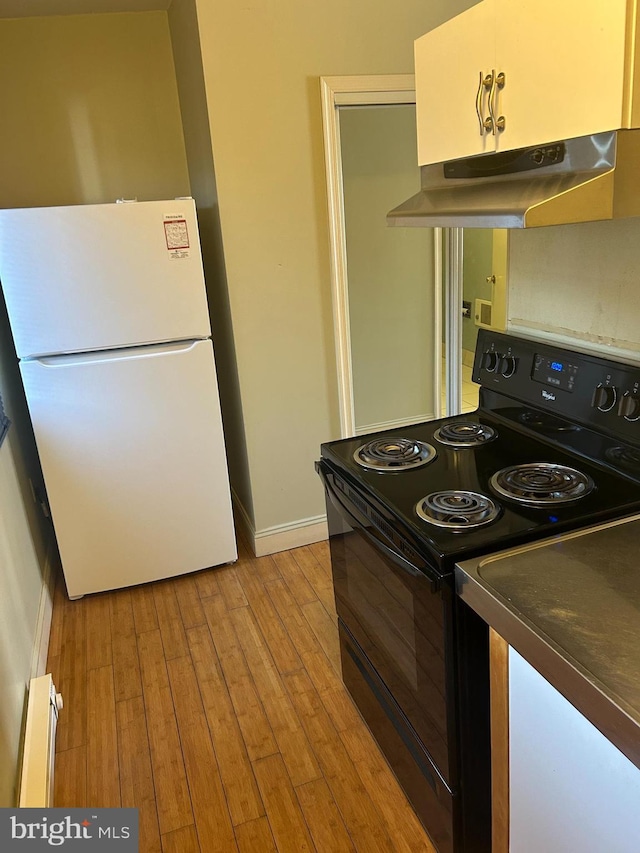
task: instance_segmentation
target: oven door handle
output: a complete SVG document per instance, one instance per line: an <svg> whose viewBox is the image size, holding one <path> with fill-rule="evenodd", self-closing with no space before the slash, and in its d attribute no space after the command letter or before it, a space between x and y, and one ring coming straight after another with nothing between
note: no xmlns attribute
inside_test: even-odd
<svg viewBox="0 0 640 853"><path fill-rule="evenodd" d="M403 555L394 548L390 547L382 538L383 534L379 533L368 518L349 502L341 497L332 482L332 475L321 463L316 466L325 486L326 493L338 512L376 548L381 551L399 568L415 577L426 579L430 584L432 593L438 592L441 585L441 578L433 573L426 565L422 568L415 565Z"/></svg>
<svg viewBox="0 0 640 853"><path fill-rule="evenodd" d="M429 581L432 592L437 592L440 587L440 581L429 574L426 570L422 570L414 565L402 555L388 545L377 535L371 532L370 528L360 526L359 529L364 536L371 541L374 546L380 550L400 568L414 576L425 578Z"/></svg>

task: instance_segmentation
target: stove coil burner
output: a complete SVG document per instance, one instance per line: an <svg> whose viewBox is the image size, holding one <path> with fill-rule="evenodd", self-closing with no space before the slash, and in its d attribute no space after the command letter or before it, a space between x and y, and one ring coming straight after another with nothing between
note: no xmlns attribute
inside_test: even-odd
<svg viewBox="0 0 640 853"><path fill-rule="evenodd" d="M616 446L607 449L605 452L605 458L619 467L636 472L640 470L640 453L637 449L626 446Z"/></svg>
<svg viewBox="0 0 640 853"><path fill-rule="evenodd" d="M589 494L595 488L592 479L584 473L569 467L552 463L532 463L512 466L500 470L491 477L490 484L496 493L504 497L526 505L537 506L566 503L578 500Z"/></svg>
<svg viewBox="0 0 640 853"><path fill-rule="evenodd" d="M418 503L415 508L419 517L429 523L454 532L462 532L490 524L500 515L500 509L491 498L475 492L460 490L446 490L429 494Z"/></svg>
<svg viewBox="0 0 640 853"><path fill-rule="evenodd" d="M430 445L420 441L403 438L380 437L364 444L355 451L354 458L357 463L366 468L384 472L392 472L417 468L429 463L436 457L436 450Z"/></svg>
<svg viewBox="0 0 640 853"><path fill-rule="evenodd" d="M531 410L527 410L519 415L518 420L524 425L533 429L537 429L545 433L566 432L571 432L581 429L578 425L562 419L546 412L539 412Z"/></svg>
<svg viewBox="0 0 640 853"><path fill-rule="evenodd" d="M497 437L497 432L491 427L477 423L463 421L465 422L451 422L444 424L434 432L434 438L441 443L449 446L458 447L472 447L484 444L492 440Z"/></svg>

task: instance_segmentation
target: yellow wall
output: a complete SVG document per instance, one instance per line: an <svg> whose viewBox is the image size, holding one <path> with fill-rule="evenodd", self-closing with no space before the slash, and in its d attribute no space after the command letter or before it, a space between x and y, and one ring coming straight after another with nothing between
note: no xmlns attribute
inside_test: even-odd
<svg viewBox="0 0 640 853"><path fill-rule="evenodd" d="M336 389L319 82L321 75L412 73L414 38L472 4L445 0L403 0L399 3L365 0L327 0L321 3L280 0L256 0L251 4L197 0L200 34L241 397L246 436L255 526L259 532L324 514L323 492L313 467L321 441L336 437L339 431Z"/></svg>
<svg viewBox="0 0 640 853"><path fill-rule="evenodd" d="M222 243L217 191L209 124L209 116L203 72L195 0L181 0L171 5L168 15L181 111L191 190L196 202L209 304L230 477L235 495L249 516L253 514L250 479L239 389L232 320L230 311L224 251Z"/></svg>
<svg viewBox="0 0 640 853"><path fill-rule="evenodd" d="M7 207L107 202L122 197L150 200L188 194L189 186L166 12L48 17L0 21L0 77L3 81L0 180L0 206Z"/></svg>
<svg viewBox="0 0 640 853"><path fill-rule="evenodd" d="M41 592L43 584L44 549L38 554L38 544L28 515L30 498L24 494L24 472L20 470L21 454L16 445L16 433L12 428L0 451L0 676L3 686L3 700L0 707L0 807L13 805L15 800L16 771L26 686L31 672L32 656Z"/></svg>
<svg viewBox="0 0 640 853"><path fill-rule="evenodd" d="M0 78L3 82L0 173L0 206L11 207L106 202L123 196L153 199L189 194L189 183L166 12L0 20ZM30 494L29 477L38 482L39 472L5 311L0 301L0 388L14 423L0 452L0 681L4 689L0 712L0 807L13 803L26 683L29 679L43 582L47 544L51 537L48 524L39 516Z"/></svg>
<svg viewBox="0 0 640 853"><path fill-rule="evenodd" d="M0 387L6 411L12 422L0 452L0 682L3 686L3 699L0 705L0 807L13 805L15 797L16 773L26 686L31 673L41 596L49 595L44 586L47 554L52 538L48 523L39 515L31 495L29 476L38 487L40 482L34 457L33 440L21 386L14 380L14 357L6 317L0 317Z"/></svg>

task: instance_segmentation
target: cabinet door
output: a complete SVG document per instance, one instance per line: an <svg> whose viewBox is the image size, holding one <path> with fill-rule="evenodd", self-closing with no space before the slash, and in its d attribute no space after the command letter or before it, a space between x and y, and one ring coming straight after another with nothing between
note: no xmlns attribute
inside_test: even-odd
<svg viewBox="0 0 640 853"><path fill-rule="evenodd" d="M476 110L476 96L478 91L480 74L487 75L495 66L494 0L484 0L478 4L418 39L415 45L417 131L418 135L418 162L422 165L483 153L495 150L495 137L482 129ZM488 93L483 87L481 105L484 117L488 115L487 109Z"/></svg>
<svg viewBox="0 0 640 853"><path fill-rule="evenodd" d="M640 833L640 770L614 746L548 682L511 647L509 653L510 853L605 853L638 853Z"/></svg>
<svg viewBox="0 0 640 853"><path fill-rule="evenodd" d="M626 122L623 111L625 59L626 0L583 0L579 3L559 3L555 0L495 0L496 51L499 68L506 76L505 87L497 93L496 114L505 116L505 130L498 135L497 150L507 150L585 135L624 127Z"/></svg>

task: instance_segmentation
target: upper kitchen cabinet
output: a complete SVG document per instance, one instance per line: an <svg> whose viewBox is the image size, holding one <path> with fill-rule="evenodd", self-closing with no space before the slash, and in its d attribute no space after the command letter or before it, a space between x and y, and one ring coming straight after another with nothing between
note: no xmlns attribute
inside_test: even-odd
<svg viewBox="0 0 640 853"><path fill-rule="evenodd" d="M495 142L484 126L489 91L485 85L485 77L495 66L495 0L485 0L431 31L415 42L416 111L419 165L483 153L495 150Z"/></svg>
<svg viewBox="0 0 640 853"><path fill-rule="evenodd" d="M634 107L634 57L637 37L636 0L582 0L578 2L550 0L485 0L416 41L416 79L419 165L496 151L505 151L640 124L640 109Z"/></svg>

